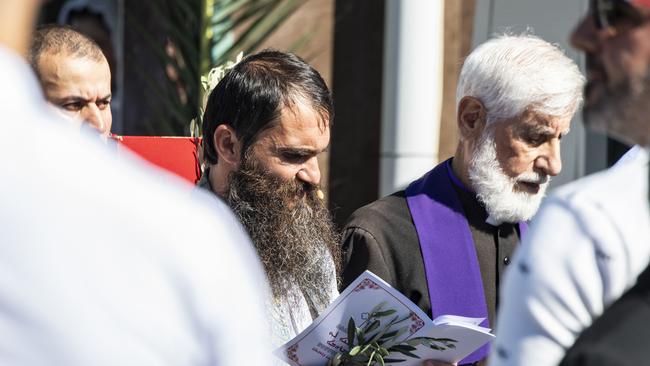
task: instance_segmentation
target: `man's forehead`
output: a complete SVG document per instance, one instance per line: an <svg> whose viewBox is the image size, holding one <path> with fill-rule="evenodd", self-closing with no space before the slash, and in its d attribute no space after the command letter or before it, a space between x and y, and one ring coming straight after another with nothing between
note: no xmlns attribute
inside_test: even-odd
<svg viewBox="0 0 650 366"><path fill-rule="evenodd" d="M81 59L51 58L48 57L41 60L39 70L41 82L46 89L56 90L70 92L78 92L82 90L85 92L91 92L99 94L110 94L110 70L107 65L97 61Z"/></svg>
<svg viewBox="0 0 650 366"><path fill-rule="evenodd" d="M540 132L546 132L544 131L553 132L558 131L562 133L568 133L570 126L571 116L554 116L532 111L532 112L524 114L521 119L519 125L523 128L531 129Z"/></svg>
<svg viewBox="0 0 650 366"><path fill-rule="evenodd" d="M279 127L287 129L292 128L312 128L317 127L322 132L328 131L330 122L328 114L319 110L310 103L303 100L299 100L288 104L283 107L280 116L278 123Z"/></svg>
<svg viewBox="0 0 650 366"><path fill-rule="evenodd" d="M96 59L89 57L81 57L62 52L59 53L46 53L42 54L38 61L38 65L39 73L45 73L54 74L58 76L69 75L84 75L88 76L95 75L104 78L110 78L110 66L105 58L100 59Z"/></svg>

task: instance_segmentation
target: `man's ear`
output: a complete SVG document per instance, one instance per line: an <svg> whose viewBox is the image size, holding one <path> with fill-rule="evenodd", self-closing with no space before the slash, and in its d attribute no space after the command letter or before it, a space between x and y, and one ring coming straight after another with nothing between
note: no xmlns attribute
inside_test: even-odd
<svg viewBox="0 0 650 366"><path fill-rule="evenodd" d="M217 153L218 161L222 161L233 166L237 166L240 161L242 148L242 144L232 127L226 124L220 124L215 130L213 137L213 144Z"/></svg>
<svg viewBox="0 0 650 366"><path fill-rule="evenodd" d="M486 111L482 102L473 97L466 96L461 99L458 108L458 114L457 121L461 138L466 139L472 139L481 135L486 125Z"/></svg>

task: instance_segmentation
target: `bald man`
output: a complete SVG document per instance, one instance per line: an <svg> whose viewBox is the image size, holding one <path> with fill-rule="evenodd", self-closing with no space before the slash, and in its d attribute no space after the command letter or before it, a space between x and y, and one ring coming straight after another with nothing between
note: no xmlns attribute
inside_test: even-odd
<svg viewBox="0 0 650 366"><path fill-rule="evenodd" d="M110 106L111 100L111 74L108 62L101 49L93 40L69 27L61 25L46 25L36 31L31 47L29 57L31 65L37 75L42 87L46 98L49 102L62 110L65 114L89 124L95 128L103 135L109 135L112 123L112 118Z"/></svg>

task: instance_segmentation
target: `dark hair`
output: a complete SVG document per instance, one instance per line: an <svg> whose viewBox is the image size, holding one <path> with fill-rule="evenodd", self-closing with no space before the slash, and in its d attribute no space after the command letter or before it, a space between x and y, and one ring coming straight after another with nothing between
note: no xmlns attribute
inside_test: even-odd
<svg viewBox="0 0 650 366"><path fill-rule="evenodd" d="M277 123L284 107L292 108L298 102L306 101L319 113L324 124L331 125L334 112L332 97L321 75L301 58L293 54L272 50L265 50L246 57L227 73L210 94L203 117L203 142L205 159L211 164L216 164L218 159L213 140L214 132L219 125L226 124L232 127L243 145L242 156L254 142L259 133Z"/></svg>
<svg viewBox="0 0 650 366"><path fill-rule="evenodd" d="M31 45L29 55L29 61L34 71L39 75L38 65L40 57L45 53L58 54L64 54L80 58L89 58L93 60L102 61L105 57L100 47L97 43L87 36L66 25L52 24L47 24L38 28L35 33Z"/></svg>

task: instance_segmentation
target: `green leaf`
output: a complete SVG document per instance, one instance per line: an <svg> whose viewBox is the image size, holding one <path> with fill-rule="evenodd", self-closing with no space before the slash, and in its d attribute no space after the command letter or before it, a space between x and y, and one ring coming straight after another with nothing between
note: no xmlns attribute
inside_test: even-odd
<svg viewBox="0 0 650 366"><path fill-rule="evenodd" d="M402 318L396 321L395 324L398 324L407 320L410 319L411 315L409 314L406 315Z"/></svg>
<svg viewBox="0 0 650 366"><path fill-rule="evenodd" d="M379 341L381 336L382 332L378 332L374 334L373 335L368 337L368 343L375 343Z"/></svg>
<svg viewBox="0 0 650 366"><path fill-rule="evenodd" d="M389 332L388 332L382 335L381 338L381 339L385 339L390 338L396 335L398 335L397 334L399 330L394 330Z"/></svg>
<svg viewBox="0 0 650 366"><path fill-rule="evenodd" d="M351 356L355 356L360 353L361 348L360 346L356 346L351 349L350 349L349 353Z"/></svg>
<svg viewBox="0 0 650 366"><path fill-rule="evenodd" d="M391 319L387 325L386 328L390 328L392 325L397 324L397 319L398 321L399 316L396 315L396 316Z"/></svg>
<svg viewBox="0 0 650 366"><path fill-rule="evenodd" d="M371 366L373 362L375 357L375 353L376 353L374 350L373 352L370 356L368 362L366 366Z"/></svg>
<svg viewBox="0 0 650 366"><path fill-rule="evenodd" d="M439 342L443 342L448 343L448 342L452 343L456 343L458 341L450 338L429 338L431 339Z"/></svg>
<svg viewBox="0 0 650 366"><path fill-rule="evenodd" d="M358 328L354 328L356 329L357 343L358 344L364 344L366 343L364 337L365 335L362 329Z"/></svg>
<svg viewBox="0 0 650 366"><path fill-rule="evenodd" d="M336 353L328 363L328 366L337 366L341 365L342 359L342 354L340 353Z"/></svg>
<svg viewBox="0 0 650 366"><path fill-rule="evenodd" d="M395 345L389 348L389 350L399 351L402 350L408 351L412 351L416 350L416 347L406 344L397 344L399 345Z"/></svg>
<svg viewBox="0 0 650 366"><path fill-rule="evenodd" d="M366 344L360 352L360 354L365 354L371 347L372 346L368 344L367 346Z"/></svg>
<svg viewBox="0 0 650 366"><path fill-rule="evenodd" d="M384 301L376 305L369 313L370 314L371 314L375 313L383 308L387 303L388 302Z"/></svg>
<svg viewBox="0 0 650 366"><path fill-rule="evenodd" d="M383 317L395 314L397 311L393 309L389 309L391 310L381 311L376 313L375 316L378 317Z"/></svg>
<svg viewBox="0 0 650 366"><path fill-rule="evenodd" d="M348 348L352 348L354 344L354 339L356 326L353 318L351 316L348 322L347 333L347 340Z"/></svg>
<svg viewBox="0 0 650 366"><path fill-rule="evenodd" d="M364 331L366 334L371 332L378 328L380 324L380 321L376 320L372 322L364 329Z"/></svg>
<svg viewBox="0 0 650 366"><path fill-rule="evenodd" d="M393 340L397 339L406 333L409 329L409 327L407 326L403 327L401 327L393 337Z"/></svg>

